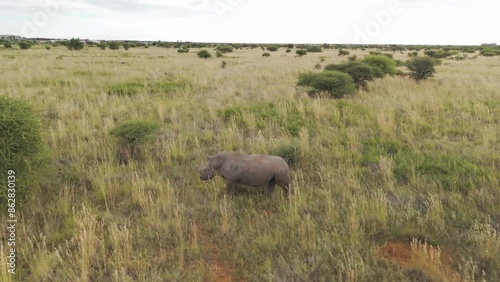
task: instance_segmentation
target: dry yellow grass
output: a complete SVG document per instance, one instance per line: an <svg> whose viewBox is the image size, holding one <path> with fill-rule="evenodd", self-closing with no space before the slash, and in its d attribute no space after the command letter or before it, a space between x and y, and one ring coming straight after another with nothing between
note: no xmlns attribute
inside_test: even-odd
<svg viewBox="0 0 500 282"><path fill-rule="evenodd" d="M47 181L34 188L20 211L18 237L20 242L18 273L13 277L1 266L0 279L5 281L205 281L221 276L252 281L319 281L323 280L368 281L409 279L403 271L380 259L373 248L389 241L424 237L441 245L454 246L463 259L452 267L465 280L500 278L500 266L498 226L500 222L498 169L500 164L499 121L500 60L496 57L459 61L445 60L433 78L418 84L408 78L388 77L369 84L370 91L358 93L342 100L312 99L295 87L299 72L312 71L323 56L323 65L344 61L334 49L297 58L281 49L268 58L261 57L262 50L238 50L219 59L199 59L194 48L187 54L179 54L173 49L156 48L113 51L94 48L73 52L57 46L51 49L1 50L0 94L26 99L39 111L46 125L45 139L53 166ZM196 169L205 164L205 156L220 150L238 150L249 153L273 154L284 144L293 144L301 149L294 155L298 162L291 166L293 195L288 201L278 189L271 200L249 188L233 199L223 196L224 181L200 182ZM121 164L117 157L117 146L108 132L122 121L130 119L154 120L161 124L160 131L140 159ZM108 88L129 83L141 84L134 96L107 95ZM183 81L188 84L165 91L154 87L166 81ZM431 273L423 263L420 271L429 277L442 277L442 268L434 267ZM241 112L241 116L223 117L228 108ZM4 240L0 263L6 264ZM396 52L394 58L405 60L407 55ZM352 50L360 58L369 51ZM214 274L215 268L224 269L224 273ZM228 63L224 69L220 67L222 59ZM3 229L6 213L1 213Z"/></svg>

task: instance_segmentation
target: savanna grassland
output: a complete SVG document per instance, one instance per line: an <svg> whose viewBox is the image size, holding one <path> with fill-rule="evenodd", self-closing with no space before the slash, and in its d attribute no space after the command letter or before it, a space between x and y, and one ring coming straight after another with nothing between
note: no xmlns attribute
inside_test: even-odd
<svg viewBox="0 0 500 282"><path fill-rule="evenodd" d="M43 123L46 159L44 168L25 190L25 196L18 198L17 265L15 276L6 272L6 239L4 235L0 272L0 281L500 281L500 58L479 56L475 59L445 60L437 67L435 77L417 83L408 77L390 76L369 83L369 92L361 91L341 99L311 98L296 85L299 72L315 71L314 65L346 61L332 49L299 58L282 48L265 58L260 50L236 50L222 58L199 59L196 48L182 54L167 48L132 48L128 50L101 50L95 47L76 52L58 46L50 50L35 47L28 50L0 49L0 95L21 98L32 104ZM202 182L197 169L206 164L206 156L222 150L233 150L256 154L277 154L286 157L291 169L293 195L288 199L278 187L270 200L260 189L242 187L235 197L226 196L224 179ZM153 140L135 156L124 155L110 131L126 119L157 122L160 127ZM408 60L407 53L395 52L394 58ZM2 207L2 231L6 230L6 213ZM361 58L369 51L349 50Z"/></svg>

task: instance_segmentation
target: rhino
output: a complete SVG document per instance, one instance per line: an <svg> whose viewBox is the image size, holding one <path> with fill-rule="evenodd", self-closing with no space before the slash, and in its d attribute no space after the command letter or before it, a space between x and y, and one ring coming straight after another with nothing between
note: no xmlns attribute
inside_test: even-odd
<svg viewBox="0 0 500 282"><path fill-rule="evenodd" d="M276 184L283 188L286 195L288 196L290 179L289 172L289 168L285 160L278 156L258 155L250 155L237 152L220 152L213 156L207 156L208 163L207 166L199 170L201 180L208 180L214 178L217 174L226 180L226 187L229 194L234 195L238 184L254 187L259 187L267 185L267 191L268 195L272 194Z"/></svg>

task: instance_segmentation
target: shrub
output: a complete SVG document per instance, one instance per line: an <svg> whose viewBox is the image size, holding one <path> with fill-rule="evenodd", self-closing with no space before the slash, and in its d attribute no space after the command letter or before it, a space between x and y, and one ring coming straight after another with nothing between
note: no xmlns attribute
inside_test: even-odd
<svg viewBox="0 0 500 282"><path fill-rule="evenodd" d="M221 68L225 68L227 64L227 62L226 61L222 61L221 64Z"/></svg>
<svg viewBox="0 0 500 282"><path fill-rule="evenodd" d="M123 43L123 47L126 51L127 50L130 48L130 45L127 43Z"/></svg>
<svg viewBox="0 0 500 282"><path fill-rule="evenodd" d="M45 48L46 50L50 50L51 48L51 46L50 45L46 45Z"/></svg>
<svg viewBox="0 0 500 282"><path fill-rule="evenodd" d="M483 48L485 49L481 49L480 52L481 55L489 57L493 56L498 55L500 54L500 50L495 50L492 48Z"/></svg>
<svg viewBox="0 0 500 282"><path fill-rule="evenodd" d="M396 62L390 58L384 55L366 55L362 60L362 62L367 64L373 67L379 68L382 72L384 74L394 75L396 72Z"/></svg>
<svg viewBox="0 0 500 282"><path fill-rule="evenodd" d="M66 47L70 50L82 50L83 48L84 47L82 42L77 38L73 38L66 42Z"/></svg>
<svg viewBox="0 0 500 282"><path fill-rule="evenodd" d="M120 124L111 130L110 131L110 135L118 139L119 149L119 157L120 161L127 162L130 157L134 158L139 156L140 152L139 150L139 146L144 145L151 141L154 135L160 127L158 123L151 121L133 120L129 120L131 121L126 121Z"/></svg>
<svg viewBox="0 0 500 282"><path fill-rule="evenodd" d="M98 46L101 50L105 50L106 48L106 47L105 43L102 42L98 44Z"/></svg>
<svg viewBox="0 0 500 282"><path fill-rule="evenodd" d="M307 54L307 51L303 49L300 49L296 51L296 54L300 57L301 57Z"/></svg>
<svg viewBox="0 0 500 282"><path fill-rule="evenodd" d="M317 69L321 69L322 65L319 63L318 63L314 65L314 68Z"/></svg>
<svg viewBox="0 0 500 282"><path fill-rule="evenodd" d="M319 46L309 46L306 48L307 52L312 52L310 53L317 52L322 52L322 48Z"/></svg>
<svg viewBox="0 0 500 282"><path fill-rule="evenodd" d="M357 56L355 55L350 56L348 57L348 61L351 62L357 61Z"/></svg>
<svg viewBox="0 0 500 282"><path fill-rule="evenodd" d="M341 48L338 52L338 55L341 56L345 56L350 55L350 52L346 50L342 49Z"/></svg>
<svg viewBox="0 0 500 282"><path fill-rule="evenodd" d="M222 46L218 46L217 49L219 51L222 53L228 53L233 52L233 47L229 45L220 45Z"/></svg>
<svg viewBox="0 0 500 282"><path fill-rule="evenodd" d="M10 41L4 41L3 44L4 48L12 48L12 45Z"/></svg>
<svg viewBox="0 0 500 282"><path fill-rule="evenodd" d="M0 180L7 189L7 175L8 170L14 170L17 179L22 179L26 180L28 176L32 176L32 171L36 169L43 151L42 128L40 118L35 113L32 107L24 101L0 95ZM0 202L5 202L8 190L3 188L0 191ZM25 194L26 190L16 189L16 195L19 196Z"/></svg>
<svg viewBox="0 0 500 282"><path fill-rule="evenodd" d="M176 51L179 53L188 53L189 51L189 49L184 47L182 48L180 48Z"/></svg>
<svg viewBox="0 0 500 282"><path fill-rule="evenodd" d="M287 48L289 49L293 49L294 48L294 44L287 44Z"/></svg>
<svg viewBox="0 0 500 282"><path fill-rule="evenodd" d="M291 51L291 49L286 49L286 53L290 53Z"/></svg>
<svg viewBox="0 0 500 282"><path fill-rule="evenodd" d="M117 42L115 41L111 41L113 42L110 42L108 47L112 50L118 50L119 48L119 46Z"/></svg>
<svg viewBox="0 0 500 282"><path fill-rule="evenodd" d="M302 154L302 150L300 144L292 142L287 142L277 146L273 151L272 154L280 157L284 159L288 165L292 167L298 164L300 160Z"/></svg>
<svg viewBox="0 0 500 282"><path fill-rule="evenodd" d="M278 50L278 47L276 46L268 46L266 49L269 51L274 52Z"/></svg>
<svg viewBox="0 0 500 282"><path fill-rule="evenodd" d="M220 58L224 56L222 52L220 51L216 51L216 54L215 54L217 58Z"/></svg>
<svg viewBox="0 0 500 282"><path fill-rule="evenodd" d="M427 77L432 77L435 72L433 59L429 57L422 57L416 56L418 57L412 57L407 63L407 68L409 69L411 78L417 81L423 80L429 78Z"/></svg>
<svg viewBox="0 0 500 282"><path fill-rule="evenodd" d="M261 55L264 57L269 57L272 55L270 53L266 52L265 52Z"/></svg>
<svg viewBox="0 0 500 282"><path fill-rule="evenodd" d="M213 56L206 50L202 50L197 53L197 54L199 58L208 59L206 58L210 58Z"/></svg>
<svg viewBox="0 0 500 282"><path fill-rule="evenodd" d="M325 70L334 71L334 70L344 72L350 75L352 78L356 87L357 88L361 87L365 90L369 90L368 89L367 81L373 81L373 79L377 77L377 72L374 67L368 65L362 62L353 61L355 62L349 62L341 64L330 64L325 66Z"/></svg>
<svg viewBox="0 0 500 282"><path fill-rule="evenodd" d="M20 41L18 44L21 49L27 49L31 48L31 44L29 42L25 41Z"/></svg>
<svg viewBox="0 0 500 282"><path fill-rule="evenodd" d="M321 92L326 92L333 98L342 98L344 95L354 93L356 88L352 79L348 74L338 71L326 71L319 73L313 73L309 72L300 74L297 85L309 87L309 95L315 95Z"/></svg>

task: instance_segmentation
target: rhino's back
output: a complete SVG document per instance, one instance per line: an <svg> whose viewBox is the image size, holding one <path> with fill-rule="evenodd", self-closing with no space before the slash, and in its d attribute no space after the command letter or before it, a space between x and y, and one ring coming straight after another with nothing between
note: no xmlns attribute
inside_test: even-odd
<svg viewBox="0 0 500 282"><path fill-rule="evenodd" d="M246 183L250 184L261 185L270 181L276 177L288 177L289 171L288 165L286 163L281 157L264 155L248 155L235 152L225 152L222 154L223 164L221 170L222 173L225 178L238 179L244 184Z"/></svg>

